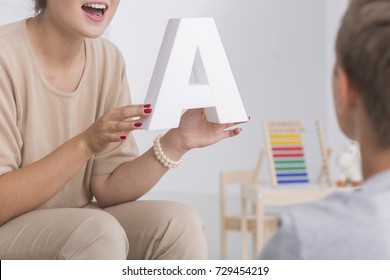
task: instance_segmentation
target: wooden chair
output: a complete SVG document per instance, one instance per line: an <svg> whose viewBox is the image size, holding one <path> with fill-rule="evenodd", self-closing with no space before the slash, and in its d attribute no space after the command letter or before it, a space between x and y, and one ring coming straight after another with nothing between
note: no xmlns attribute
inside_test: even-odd
<svg viewBox="0 0 390 280"><path fill-rule="evenodd" d="M252 256L257 257L271 232L277 228L277 215L266 213L269 207L283 207L293 204L301 203L320 199L337 189L332 187L332 181L328 164L330 150L325 147L322 127L320 121L308 122L277 122L263 121L263 128L266 147L261 150L256 166L252 169L229 171L221 171L220 176L220 185L221 241L221 259L227 259L227 231L241 231L241 257L244 259L248 258L248 235L252 234L253 239ZM227 215L227 187L234 184L240 186L240 212L237 216ZM270 182L260 182L258 178L265 160L267 160L270 173Z"/></svg>

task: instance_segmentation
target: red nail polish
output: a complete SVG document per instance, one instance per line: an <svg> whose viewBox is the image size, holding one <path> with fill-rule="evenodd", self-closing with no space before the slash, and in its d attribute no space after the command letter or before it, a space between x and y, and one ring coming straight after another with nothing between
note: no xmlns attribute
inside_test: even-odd
<svg viewBox="0 0 390 280"><path fill-rule="evenodd" d="M142 123L135 123L134 126L138 128L142 126Z"/></svg>
<svg viewBox="0 0 390 280"><path fill-rule="evenodd" d="M125 135L123 135L121 136L120 137L121 140L126 140L127 138L127 136Z"/></svg>
<svg viewBox="0 0 390 280"><path fill-rule="evenodd" d="M151 104L146 104L142 107L146 108L150 108L151 106Z"/></svg>
<svg viewBox="0 0 390 280"><path fill-rule="evenodd" d="M144 113L149 114L152 112L152 109L146 109L145 108Z"/></svg>

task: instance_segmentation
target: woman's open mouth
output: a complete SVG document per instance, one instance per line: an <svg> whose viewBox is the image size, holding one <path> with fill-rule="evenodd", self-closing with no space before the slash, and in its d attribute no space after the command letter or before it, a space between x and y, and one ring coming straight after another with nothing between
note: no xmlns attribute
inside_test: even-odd
<svg viewBox="0 0 390 280"><path fill-rule="evenodd" d="M87 4L82 6L83 11L85 12L87 16L95 21L100 21L104 20L104 16L107 9L107 5L103 4L98 4L92 3L94 4Z"/></svg>

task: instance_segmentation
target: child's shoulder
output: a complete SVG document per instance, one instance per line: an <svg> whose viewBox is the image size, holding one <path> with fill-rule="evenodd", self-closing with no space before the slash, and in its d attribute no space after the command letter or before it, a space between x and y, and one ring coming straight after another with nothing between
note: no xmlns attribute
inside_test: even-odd
<svg viewBox="0 0 390 280"><path fill-rule="evenodd" d="M306 228L304 229L312 228L314 232L318 229L330 224L334 225L337 224L341 225L346 221L347 221L354 215L359 214L361 218L365 215L360 215L364 210L362 208L362 204L369 204L369 199L362 194L360 189L352 191L336 191L323 199L307 203L287 207L283 214L283 216L291 221L298 228Z"/></svg>

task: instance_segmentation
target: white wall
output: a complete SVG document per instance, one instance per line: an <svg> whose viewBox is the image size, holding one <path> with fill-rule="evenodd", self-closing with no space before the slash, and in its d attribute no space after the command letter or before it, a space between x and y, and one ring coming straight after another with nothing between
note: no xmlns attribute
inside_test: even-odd
<svg viewBox="0 0 390 280"><path fill-rule="evenodd" d="M31 0L0 0L0 25L4 24L32 16L34 14L33 1Z"/></svg>
<svg viewBox="0 0 390 280"><path fill-rule="evenodd" d="M260 124L262 119L313 119L326 117L325 96L325 21L325 1L299 0L243 0L166 0L162 1L150 0L136 0L132 1L122 1L120 7L107 36L121 48L127 63L129 80L134 102L138 103L143 102L156 59L167 21L173 17L197 17L210 16L215 18L223 42L244 103L251 118L250 123L243 125L244 130L241 136L202 150L192 151L186 157L182 166L168 174L157 186L157 190L181 192L203 192L216 193L218 189L218 174L220 170L254 167L263 141ZM153 139L158 132L137 132L136 136L142 151L150 147Z"/></svg>
<svg viewBox="0 0 390 280"><path fill-rule="evenodd" d="M143 102L164 31L168 19L174 17L196 17L211 16L215 18L218 27L246 108L252 119L248 124L243 125L244 131L241 136L202 150L192 151L186 156L184 164L179 168L169 173L157 186L158 191L202 192L214 193L218 191L218 172L222 170L253 167L263 142L260 125L262 119L307 119L320 118L325 120L327 141L334 151L334 155L339 153L346 140L340 132L334 115L330 81L334 58L333 49L335 35L340 17L345 8L347 0L328 0L324 1L298 0L196 0L134 0L121 2L120 7L106 35L120 47L126 59L130 85L135 103ZM0 24L16 20L33 15L32 0L0 0ZM136 132L136 137L142 151L147 149L158 132ZM335 177L337 171L332 158L332 169Z"/></svg>

